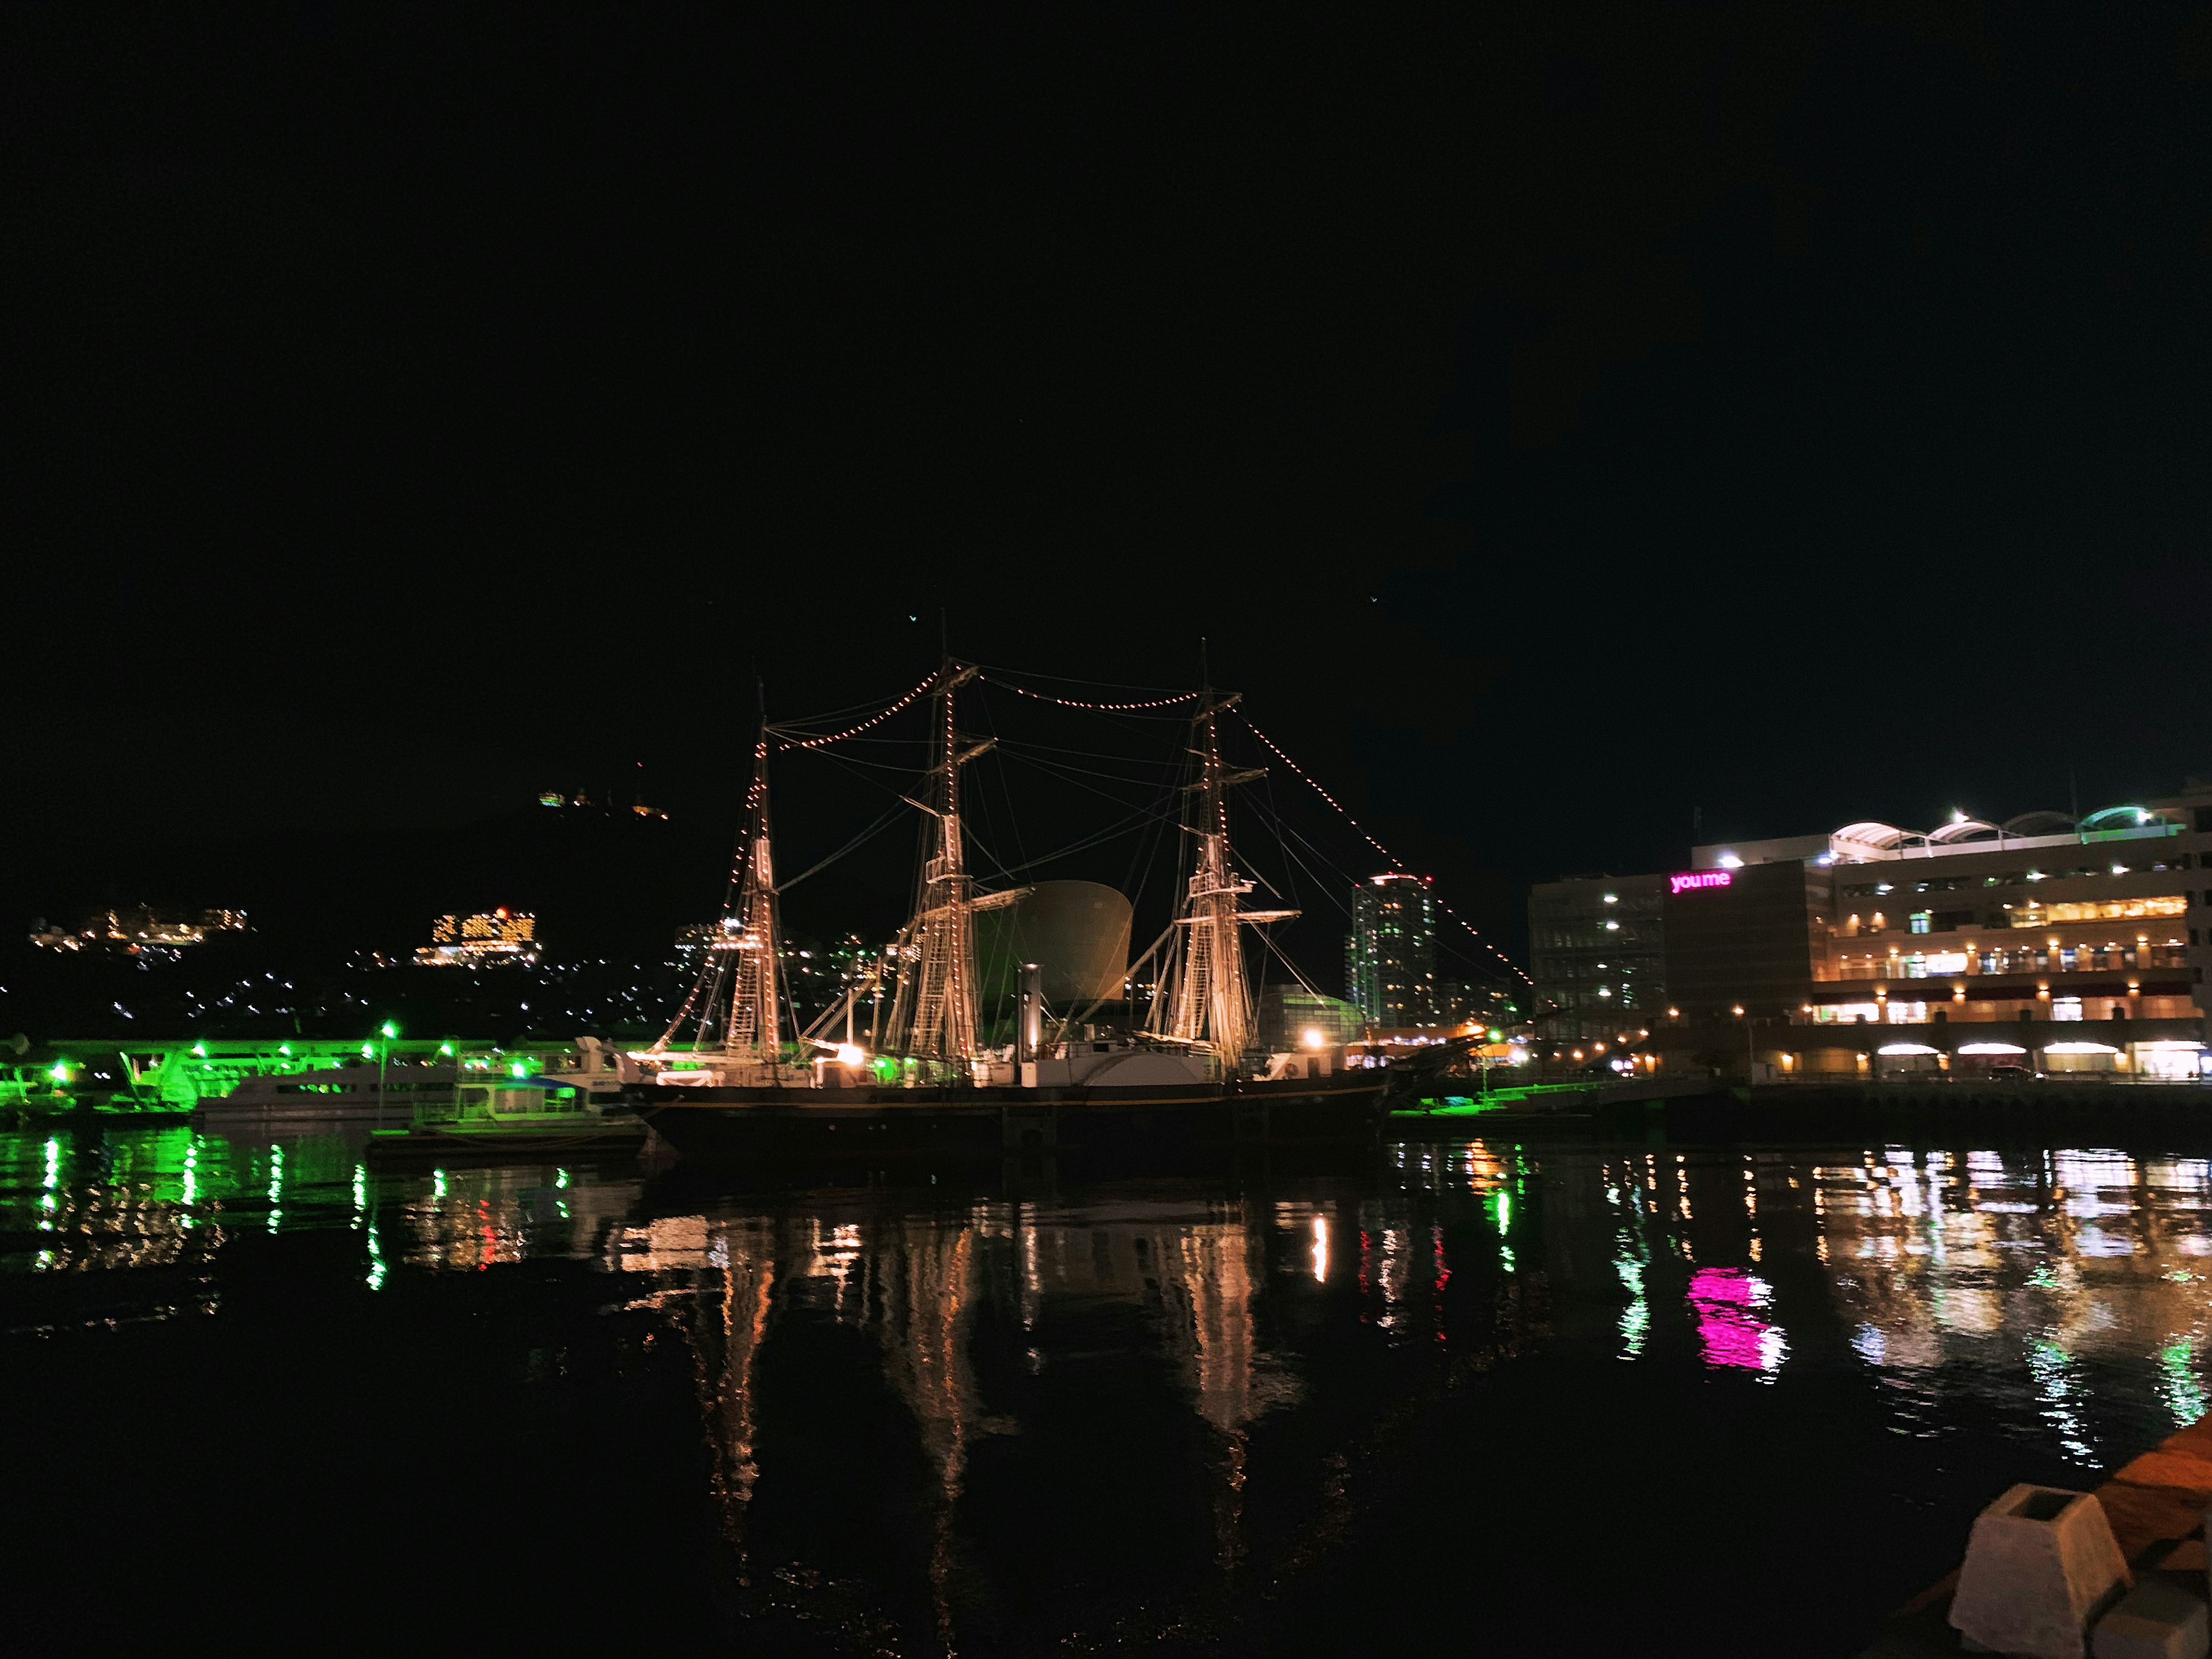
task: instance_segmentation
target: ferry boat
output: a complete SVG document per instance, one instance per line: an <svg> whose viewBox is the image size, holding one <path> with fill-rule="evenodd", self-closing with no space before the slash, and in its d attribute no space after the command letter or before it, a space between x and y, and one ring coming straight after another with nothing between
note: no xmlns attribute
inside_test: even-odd
<svg viewBox="0 0 2212 1659"><path fill-rule="evenodd" d="M892 944L815 1024L787 1038L780 918L769 812L769 763L773 748L814 748L842 738L761 724L722 928L723 939L659 1043L626 1055L642 1117L682 1156L713 1161L787 1152L998 1156L1008 1152L1107 1152L1139 1159L1243 1146L1364 1142L1379 1125L1386 1078L1382 1069L1345 1069L1333 1052L1259 1053L1244 944L1248 933L1299 913L1244 908L1255 885L1231 866L1227 792L1261 774L1226 769L1217 723L1239 698L1202 690L1168 702L1192 702L1182 872L1170 927L1126 971L1128 981L1148 970L1152 996L1145 1018L1102 1032L1086 1009L1047 1009L1032 969L1025 966L1011 1043L986 1044L974 918L1020 902L1030 888L981 891L969 872L961 808L961 769L995 745L960 733L955 698L980 670L948 658L931 678L854 731L860 731L927 695L933 762L908 802L922 812L926 846L912 915ZM857 1007L871 1001L868 1041L859 1038Z"/></svg>
<svg viewBox="0 0 2212 1659"><path fill-rule="evenodd" d="M372 1158L505 1158L639 1147L647 1133L644 1121L621 1104L585 1087L551 1077L465 1079L443 1100L424 1099L406 1127L372 1128L368 1148Z"/></svg>
<svg viewBox="0 0 2212 1659"><path fill-rule="evenodd" d="M203 1098L192 1110L194 1127L228 1128L301 1126L406 1124L424 1103L451 1103L459 1073L453 1066L391 1067L366 1065L246 1077L227 1096Z"/></svg>

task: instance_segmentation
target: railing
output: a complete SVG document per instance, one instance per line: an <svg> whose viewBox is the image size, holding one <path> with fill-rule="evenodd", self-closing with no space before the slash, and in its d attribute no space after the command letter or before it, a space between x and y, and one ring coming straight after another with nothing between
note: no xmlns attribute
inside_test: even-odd
<svg viewBox="0 0 2212 1659"><path fill-rule="evenodd" d="M2027 974L2106 973L2131 970L2187 968L2187 947L2174 944L2140 946L2087 946L1971 952L1891 953L1885 960L1871 963L1816 963L1814 975L1815 982L1928 981Z"/></svg>

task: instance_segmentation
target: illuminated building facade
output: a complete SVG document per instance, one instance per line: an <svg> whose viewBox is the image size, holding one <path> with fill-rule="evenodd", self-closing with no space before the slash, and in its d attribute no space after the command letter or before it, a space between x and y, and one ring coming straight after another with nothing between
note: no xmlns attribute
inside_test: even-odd
<svg viewBox="0 0 2212 1659"><path fill-rule="evenodd" d="M1443 1021L1435 960L1437 908L1431 891L1431 878L1390 872L1373 877L1353 890L1353 929L1346 942L1350 1000L1368 1023L1391 1027L1426 1026Z"/></svg>
<svg viewBox="0 0 2212 1659"><path fill-rule="evenodd" d="M2212 785L2179 796L2096 811L2077 821L2059 812L2033 812L1997 823L1963 815L1925 834L1862 822L1824 836L1694 848L1687 870L1643 878L1658 885L1667 1020L1644 1018L1658 1046L1712 1048L1757 1078L2020 1069L2196 1077L2205 1048L2201 987L2212 951ZM1563 892L1587 884L1559 882L1532 896L1540 983L1547 978L1540 917L1560 910ZM1735 1032L1727 1043L1710 1039L1716 1028Z"/></svg>
<svg viewBox="0 0 2212 1659"><path fill-rule="evenodd" d="M499 908L489 914L443 915L434 921L432 943L416 951L415 962L419 966L534 966L539 960L533 915Z"/></svg>
<svg viewBox="0 0 2212 1659"><path fill-rule="evenodd" d="M1359 1009L1349 1002L1293 986L1267 985L1260 991L1256 1013L1256 1043L1262 1052L1285 1052L1310 1048L1339 1048L1360 1042L1367 1024Z"/></svg>
<svg viewBox="0 0 2212 1659"><path fill-rule="evenodd" d="M244 911L210 908L191 914L142 905L128 910L109 910L90 918L76 929L49 927L42 917L34 922L30 942L41 947L66 951L96 950L163 955L205 943L211 934L246 931L247 923Z"/></svg>
<svg viewBox="0 0 2212 1659"><path fill-rule="evenodd" d="M1665 880L1658 876L1587 876L1539 885L1531 893L1529 912L1536 1033L1542 1038L1605 1041L1648 1025L1667 1006L1663 944Z"/></svg>

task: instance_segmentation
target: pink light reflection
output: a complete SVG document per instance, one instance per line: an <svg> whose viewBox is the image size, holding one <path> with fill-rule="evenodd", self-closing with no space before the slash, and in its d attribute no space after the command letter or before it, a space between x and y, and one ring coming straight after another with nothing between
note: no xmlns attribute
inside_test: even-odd
<svg viewBox="0 0 2212 1659"><path fill-rule="evenodd" d="M1753 1310L1765 1306L1770 1294L1766 1283L1741 1267L1701 1268L1692 1273L1686 1295L1696 1316L1704 1359L1708 1365L1751 1370L1771 1375L1787 1355L1787 1343L1780 1328L1759 1317Z"/></svg>

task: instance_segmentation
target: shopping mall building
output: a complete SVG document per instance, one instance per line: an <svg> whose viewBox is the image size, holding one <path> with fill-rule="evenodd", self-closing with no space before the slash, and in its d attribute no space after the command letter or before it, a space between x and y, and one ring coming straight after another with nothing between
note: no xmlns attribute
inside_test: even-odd
<svg viewBox="0 0 2212 1659"><path fill-rule="evenodd" d="M1634 878L1579 878L1537 888L1530 901L1539 999L1558 1007L1554 1044L1620 1059L1626 1048L1648 1066L1698 1063L1765 1079L2024 1069L2197 1077L2205 1054L2202 984L2212 950L2212 786L2179 796L2073 817L2045 811L1995 823L1963 816L1925 833L1863 822L1821 836L1693 848L1688 869ZM1606 925L1656 888L1656 915L1637 925L1644 982L1614 984L1591 964L1614 965ZM1587 1012L1632 1002L1636 1009L1596 1051Z"/></svg>

